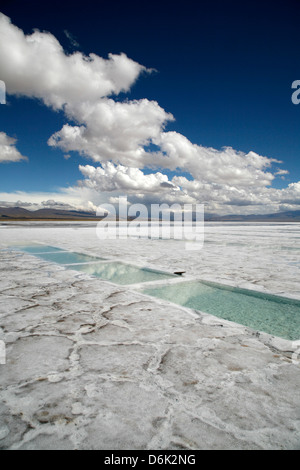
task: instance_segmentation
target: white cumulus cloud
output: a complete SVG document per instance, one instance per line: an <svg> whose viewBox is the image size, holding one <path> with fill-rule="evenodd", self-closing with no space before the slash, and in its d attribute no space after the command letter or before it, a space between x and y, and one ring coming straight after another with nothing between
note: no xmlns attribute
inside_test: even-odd
<svg viewBox="0 0 300 470"><path fill-rule="evenodd" d="M16 145L16 139L9 137L6 133L2 132L0 132L0 163L18 162L23 160L27 160L27 157L23 156L17 149L15 143Z"/></svg>
<svg viewBox="0 0 300 470"><path fill-rule="evenodd" d="M81 124L75 126L67 124L50 138L48 142L50 146L59 147L65 152L77 151L97 162L111 161L128 166L133 166L141 168L155 163L156 156L145 149L153 140L159 139L162 129L167 121L173 120L173 116L161 108L157 102L144 99L121 102L117 102L111 99L102 99L93 103L67 104L65 110L70 119Z"/></svg>
<svg viewBox="0 0 300 470"><path fill-rule="evenodd" d="M168 180L168 176L159 172L146 175L140 170L137 168L132 168L107 162L100 167L95 168L95 167L88 165L79 167L80 170L86 178L85 185L90 188L100 192L105 191L118 191L135 194L138 193L162 193L168 191L177 191L180 189Z"/></svg>
<svg viewBox="0 0 300 470"><path fill-rule="evenodd" d="M105 96L129 90L140 74L148 69L130 59L123 53L119 54L110 54L108 59L104 59L95 54L87 56L77 51L70 55L66 54L58 40L50 33L36 30L30 35L25 35L22 30L12 24L8 17L0 12L0 52L1 78L6 84L8 93L25 96L39 98L47 105L60 110L65 103L79 103L83 101L93 101Z"/></svg>

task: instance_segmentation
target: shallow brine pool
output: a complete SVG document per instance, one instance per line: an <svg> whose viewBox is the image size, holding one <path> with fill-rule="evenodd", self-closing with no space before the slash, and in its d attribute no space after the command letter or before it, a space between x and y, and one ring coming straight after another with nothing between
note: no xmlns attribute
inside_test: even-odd
<svg viewBox="0 0 300 470"><path fill-rule="evenodd" d="M58 263L58 264L69 265L81 263L90 263L99 261L104 259L103 258L91 256L83 254L72 252L59 252L55 253L41 253L36 255L46 261Z"/></svg>
<svg viewBox="0 0 300 470"><path fill-rule="evenodd" d="M35 254L50 253L65 252L62 249L55 247L43 245L21 245L13 248L16 249L16 250L26 252L30 254Z"/></svg>
<svg viewBox="0 0 300 470"><path fill-rule="evenodd" d="M217 317L235 322L251 328L260 331L294 341L300 339L300 301L275 296L252 291L224 286L217 284L200 281L195 281L191 282L184 282L152 288L143 289L143 293L190 308L211 314Z"/></svg>
<svg viewBox="0 0 300 470"><path fill-rule="evenodd" d="M174 277L174 275L145 268L140 268L130 265L118 262L101 262L104 258L72 252L64 251L55 247L41 245L41 246L31 245L33 246L19 246L14 248L34 255L44 260L60 264L69 269L73 269L118 284L122 285L164 280Z"/></svg>
<svg viewBox="0 0 300 470"><path fill-rule="evenodd" d="M50 246L40 245L33 245L29 246L21 246L15 247L18 251L22 251L27 253L32 254L47 261L53 262L64 265L82 263L88 263L95 262L103 260L103 258L91 256L83 254L73 252L65 251L59 248Z"/></svg>
<svg viewBox="0 0 300 470"><path fill-rule="evenodd" d="M90 265L83 265L69 266L69 268L78 270L86 273L114 283L123 285L140 283L154 281L166 280L173 277L171 274L161 272L145 268L141 268L117 262L111 262L109 263L102 263Z"/></svg>

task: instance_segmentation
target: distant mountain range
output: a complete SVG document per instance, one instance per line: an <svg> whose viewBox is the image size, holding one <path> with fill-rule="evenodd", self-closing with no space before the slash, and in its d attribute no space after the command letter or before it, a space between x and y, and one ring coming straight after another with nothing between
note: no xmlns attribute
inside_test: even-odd
<svg viewBox="0 0 300 470"><path fill-rule="evenodd" d="M97 217L96 212L88 212L72 210L41 209L36 211L30 211L24 208L19 207L15 207L7 208L0 207L0 221L7 220L87 220L102 219L102 217Z"/></svg>
<svg viewBox="0 0 300 470"><path fill-rule="evenodd" d="M24 208L18 207L4 208L6 207L0 207L0 221L9 220L71 220L75 221L86 220L100 220L104 217L97 217L96 212L90 212L71 210L42 209L35 211L30 211ZM244 222L256 222L300 222L300 210L298 211L289 211L277 213L261 215L254 214L248 215L230 215L220 216L212 214L205 214L205 221Z"/></svg>
<svg viewBox="0 0 300 470"><path fill-rule="evenodd" d="M288 211L276 213L260 215L261 214L241 215L229 215L221 216L210 214L205 214L205 220L208 221L252 221L263 222L265 221L270 222L274 221L275 222L300 222L300 210L295 211Z"/></svg>

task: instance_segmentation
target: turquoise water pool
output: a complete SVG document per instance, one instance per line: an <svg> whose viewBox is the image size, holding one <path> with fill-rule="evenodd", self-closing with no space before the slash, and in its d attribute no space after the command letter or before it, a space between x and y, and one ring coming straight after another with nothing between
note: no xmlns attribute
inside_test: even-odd
<svg viewBox="0 0 300 470"><path fill-rule="evenodd" d="M112 262L108 263L102 263L90 265L82 265L70 266L70 269L74 269L88 274L114 283L123 285L140 283L152 281L165 280L172 278L173 275L149 269L137 267L117 262Z"/></svg>
<svg viewBox="0 0 300 470"><path fill-rule="evenodd" d="M54 253L40 253L35 255L39 257L43 259L43 260L57 263L65 265L83 263L90 263L98 261L103 259L103 258L72 252L59 252Z"/></svg>
<svg viewBox="0 0 300 470"><path fill-rule="evenodd" d="M31 246L26 245L15 247L18 251L22 251L31 254L53 253L60 252L65 251L59 248L50 246L42 245L29 245Z"/></svg>
<svg viewBox="0 0 300 470"><path fill-rule="evenodd" d="M270 295L243 289L233 288L212 283L196 281L192 282L184 282L152 288L144 289L143 293L187 307L211 314L217 317L235 322L251 328L260 331L294 341L300 339L300 301Z"/></svg>
<svg viewBox="0 0 300 470"><path fill-rule="evenodd" d="M106 260L103 258L77 253L64 251L58 248L44 245L38 246L35 245L31 246L19 246L14 248L23 251L27 253L32 254L44 260L60 264L66 268L76 270L120 285L133 284L161 280L166 280L175 276L174 275L145 268L140 268L130 265L118 262L100 262Z"/></svg>

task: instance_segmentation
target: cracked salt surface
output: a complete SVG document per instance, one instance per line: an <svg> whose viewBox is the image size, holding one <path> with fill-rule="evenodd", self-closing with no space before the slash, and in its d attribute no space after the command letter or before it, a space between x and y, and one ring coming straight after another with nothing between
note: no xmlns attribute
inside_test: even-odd
<svg viewBox="0 0 300 470"><path fill-rule="evenodd" d="M7 363L0 366L0 448L5 449L300 449L299 362L293 359L293 342L254 332L243 326L146 296L126 286L119 286L91 277L86 273L67 269L26 254L1 251L0 256L0 339L5 341ZM22 224L0 229L2 249L13 244L39 242L64 249L125 262L165 271L186 270L186 278L199 278L299 299L299 266L288 264L297 260L297 251L277 247L298 247L299 225L244 226L210 224L206 228L207 243L200 252L188 252L180 241L150 240L97 240L94 226L42 226L32 227ZM244 246L230 245L236 237ZM251 239L251 247L245 242Z"/></svg>

